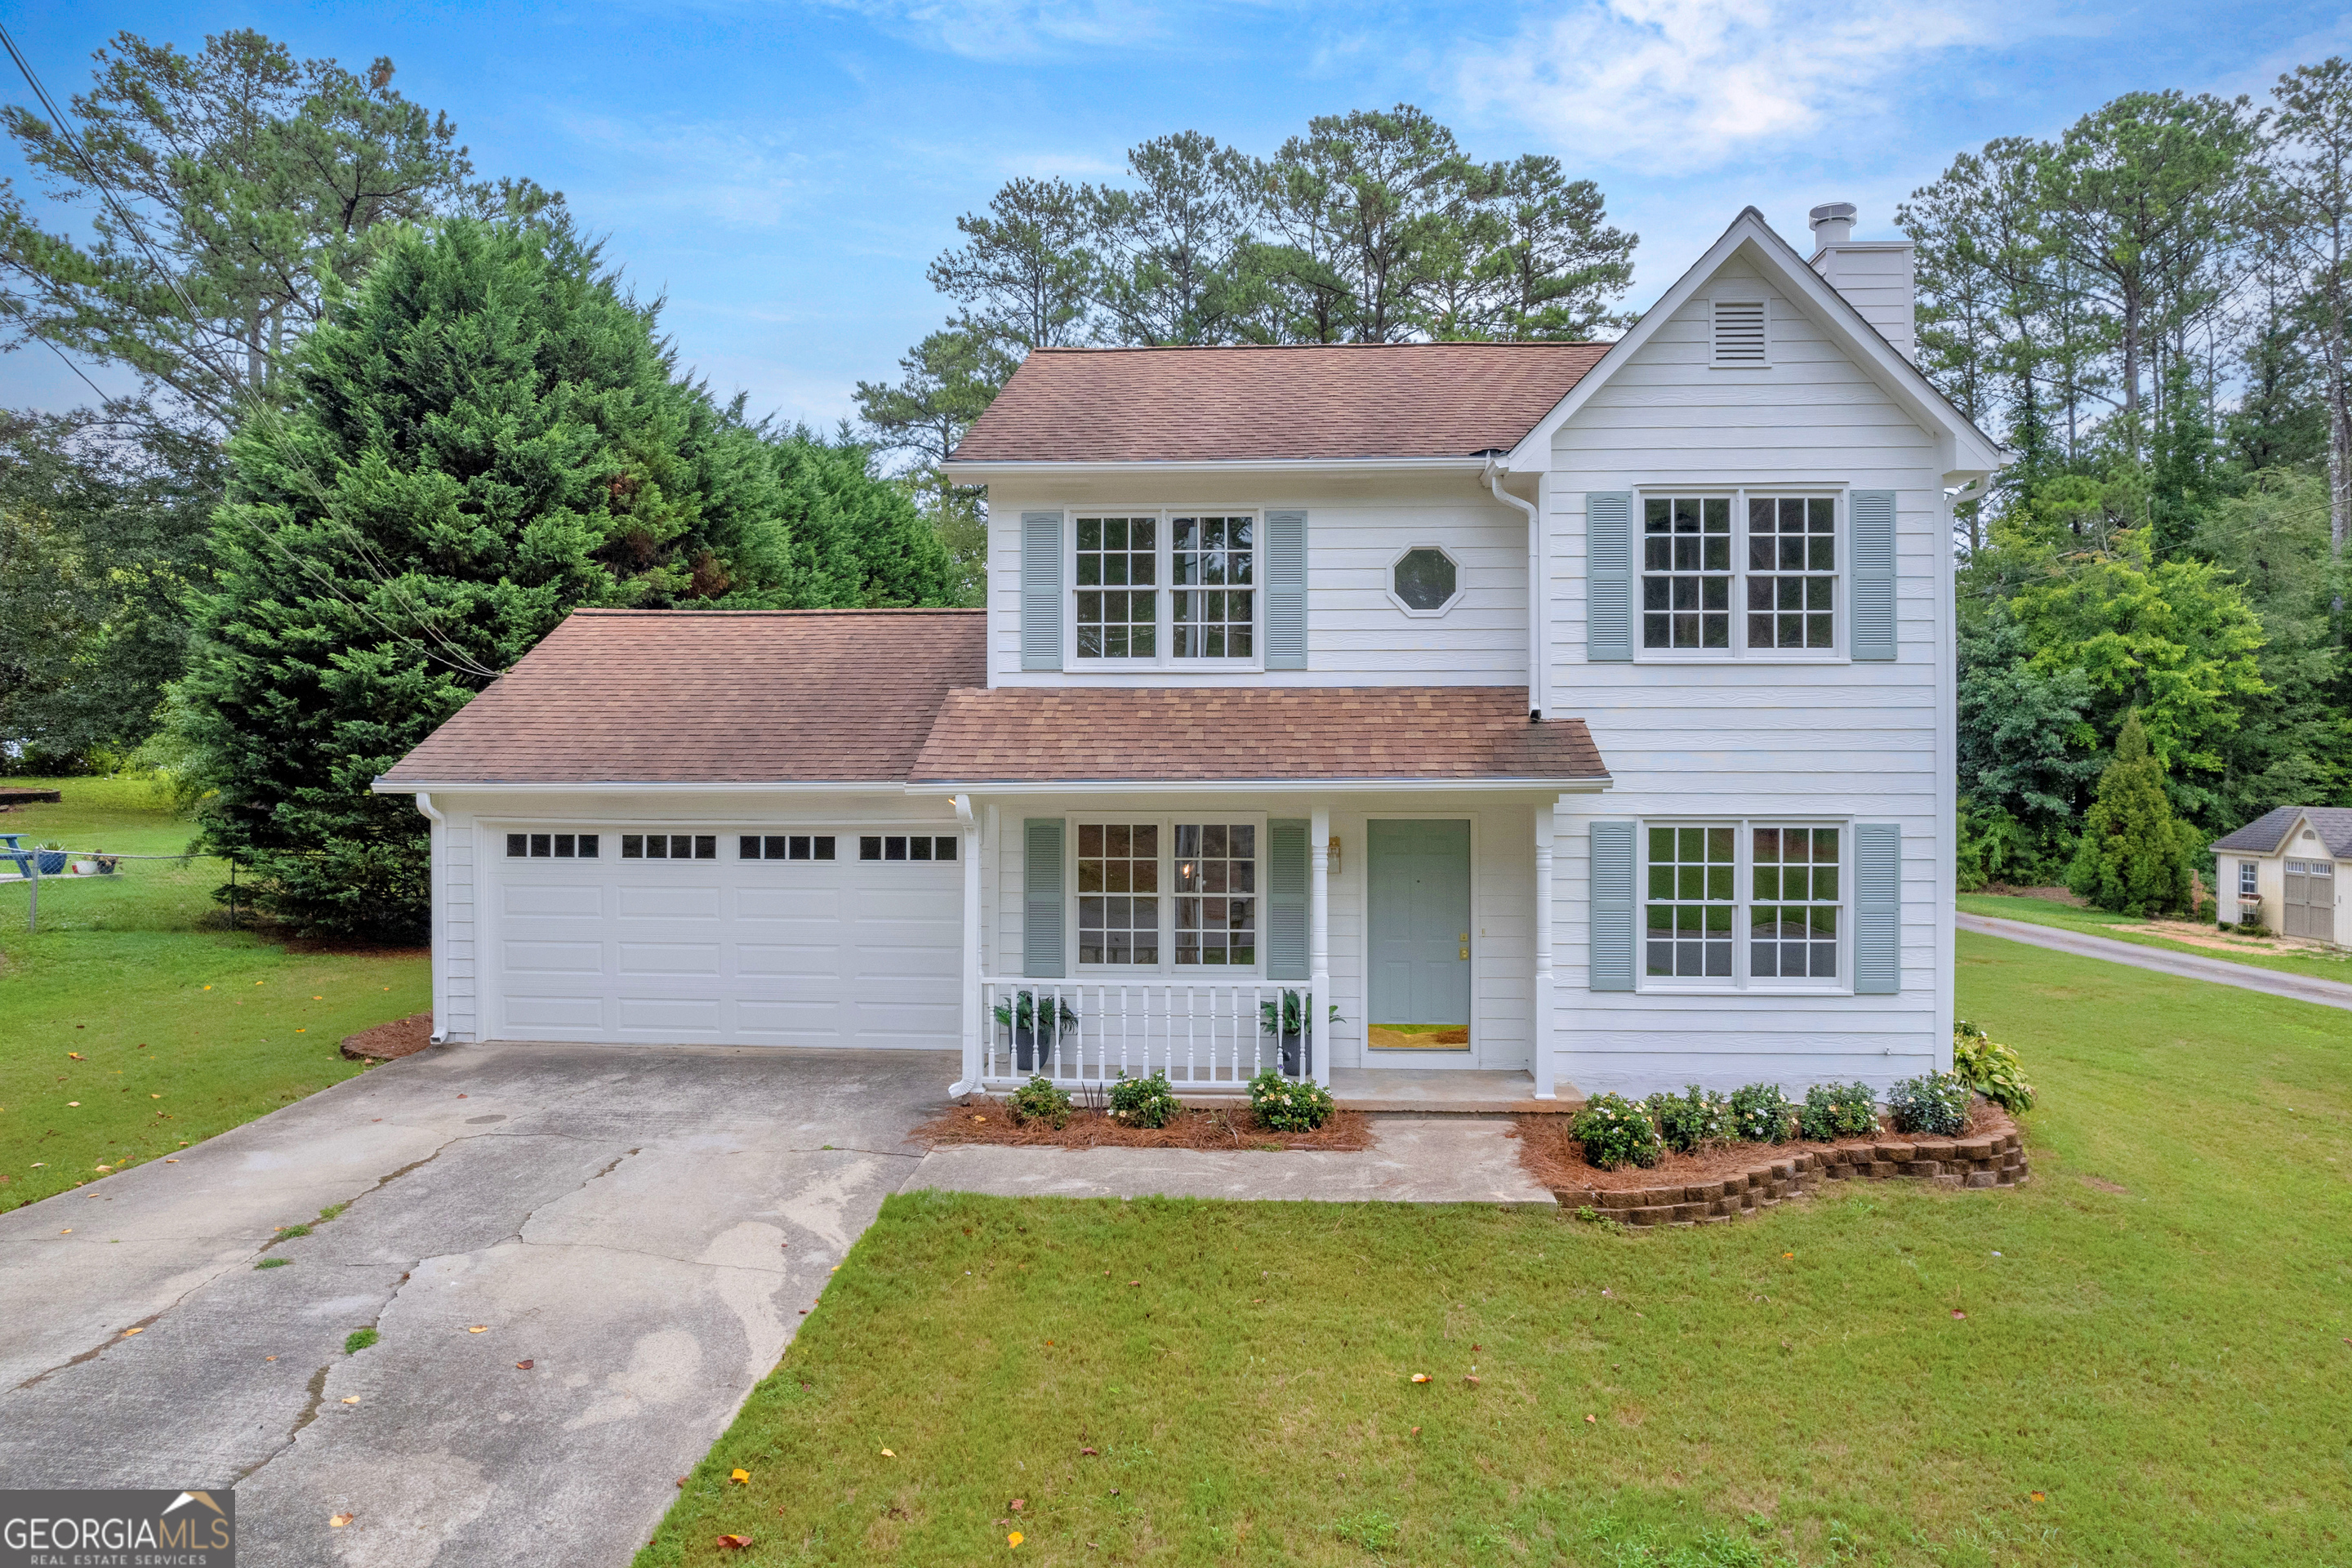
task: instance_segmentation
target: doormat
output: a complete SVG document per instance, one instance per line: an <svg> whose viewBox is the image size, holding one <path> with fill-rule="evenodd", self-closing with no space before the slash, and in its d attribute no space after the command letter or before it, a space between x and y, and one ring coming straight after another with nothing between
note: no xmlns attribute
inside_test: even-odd
<svg viewBox="0 0 2352 1568"><path fill-rule="evenodd" d="M1368 1047L1377 1050L1467 1050L1470 1045L1468 1026L1378 1026L1368 1028Z"/></svg>

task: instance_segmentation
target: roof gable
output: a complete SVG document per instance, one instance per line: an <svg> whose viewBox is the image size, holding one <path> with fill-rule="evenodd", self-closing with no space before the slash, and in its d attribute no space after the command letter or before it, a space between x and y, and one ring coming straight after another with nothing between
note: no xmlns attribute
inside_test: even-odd
<svg viewBox="0 0 2352 1568"><path fill-rule="evenodd" d="M1744 209L1717 240L1513 447L1504 465L1507 471L1543 471L1551 466L1551 437L1737 257L1793 302L1914 421L1937 437L1940 459L1947 473L1987 473L2006 461L2002 449L1971 423L1842 295L1825 280L1751 206Z"/></svg>
<svg viewBox="0 0 2352 1568"><path fill-rule="evenodd" d="M1603 357L1606 343L1447 342L1149 349L1045 349L1032 352L950 458L950 464L1269 463L1405 460L1475 462L1486 452L1509 449Z"/></svg>
<svg viewBox="0 0 2352 1568"><path fill-rule="evenodd" d="M2276 808L2213 843L2211 848L2261 857L2294 852L2305 826L2316 833L2329 858L2352 859L2352 808L2286 806Z"/></svg>

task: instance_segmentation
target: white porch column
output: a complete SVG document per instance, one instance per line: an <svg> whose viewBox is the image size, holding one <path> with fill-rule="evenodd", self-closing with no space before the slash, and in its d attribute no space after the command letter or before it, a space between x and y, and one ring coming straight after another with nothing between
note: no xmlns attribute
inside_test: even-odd
<svg viewBox="0 0 2352 1568"><path fill-rule="evenodd" d="M1330 989L1328 900L1330 813L1327 806L1316 806L1310 816L1309 962L1310 965L1309 1026L1314 1045L1314 1079L1328 1089L1332 1081L1332 1043L1328 1017Z"/></svg>
<svg viewBox="0 0 2352 1568"><path fill-rule="evenodd" d="M1535 898L1533 1000L1534 1022L1532 1039L1535 1098L1555 1099L1554 937L1554 844L1559 804L1555 801L1538 805L1534 815Z"/></svg>
<svg viewBox="0 0 2352 1568"><path fill-rule="evenodd" d="M950 1088L951 1096L977 1090L982 1078L982 837L969 795L959 794L952 798L959 824L962 868L961 949L961 1072L960 1081Z"/></svg>

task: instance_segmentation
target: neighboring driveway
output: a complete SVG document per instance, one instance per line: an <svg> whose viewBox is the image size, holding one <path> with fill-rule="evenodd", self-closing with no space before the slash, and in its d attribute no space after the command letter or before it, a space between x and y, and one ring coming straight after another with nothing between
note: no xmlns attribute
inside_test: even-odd
<svg viewBox="0 0 2352 1568"><path fill-rule="evenodd" d="M1958 930L2001 938L2059 952L2126 964L2179 977L2223 984L2325 1005L2352 1009L2352 984L2149 947L2039 924L1961 913L1955 916Z"/></svg>
<svg viewBox="0 0 2352 1568"><path fill-rule="evenodd" d="M845 1249L919 1163L905 1134L940 1105L958 1064L948 1054L512 1046L444 1047L382 1067L183 1152L0 1216L0 1486L236 1488L244 1564L625 1563L758 1380L772 1369ZM344 1203L341 1215L268 1251L291 1266L255 1268L274 1231ZM381 1342L346 1356L345 1335L372 1325Z"/></svg>

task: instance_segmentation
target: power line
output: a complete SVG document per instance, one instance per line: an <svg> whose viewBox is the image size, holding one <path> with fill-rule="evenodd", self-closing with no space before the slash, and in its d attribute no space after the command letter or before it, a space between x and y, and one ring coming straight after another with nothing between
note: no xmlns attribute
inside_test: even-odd
<svg viewBox="0 0 2352 1568"><path fill-rule="evenodd" d="M317 566L299 561L284 543L255 522L254 531L387 632L431 659L477 678L495 680L502 672L487 668L436 627L397 585L383 563L375 559L366 539L348 522L335 516L330 496L304 457L289 447L280 432L276 440L280 454L309 487L324 517L351 535L359 547L362 567L401 603L417 627L456 658L443 658L394 628L318 572ZM0 41L84 172L86 179L110 209L178 304L192 329L200 334L207 331L205 322L166 265L148 243L137 222L117 199L63 111L59 110L4 23L0 23ZM247 415L265 426L269 411L260 404L257 389L248 384L232 393L232 403L251 399ZM44 337L43 341L63 358L62 348ZM95 393L94 382L68 363Z"/></svg>

